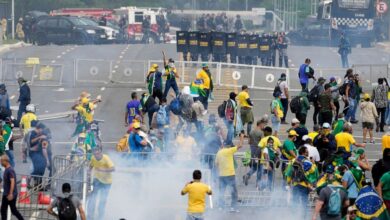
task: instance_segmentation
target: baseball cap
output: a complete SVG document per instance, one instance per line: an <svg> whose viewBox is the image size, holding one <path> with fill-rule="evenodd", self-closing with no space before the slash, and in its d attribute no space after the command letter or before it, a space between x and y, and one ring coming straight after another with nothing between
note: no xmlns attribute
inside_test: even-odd
<svg viewBox="0 0 390 220"><path fill-rule="evenodd" d="M289 136L299 136L295 130L290 130L288 133Z"/></svg>
<svg viewBox="0 0 390 220"><path fill-rule="evenodd" d="M204 67L208 67L208 64L206 63L202 63L202 69Z"/></svg>
<svg viewBox="0 0 390 220"><path fill-rule="evenodd" d="M364 149L360 148L359 148L355 150L354 151L355 154L360 156L361 155L365 153Z"/></svg>
<svg viewBox="0 0 390 220"><path fill-rule="evenodd" d="M313 139L309 136L308 135L304 135L302 138L303 141L305 141L309 139L311 140Z"/></svg>
<svg viewBox="0 0 390 220"><path fill-rule="evenodd" d="M329 129L330 128L330 124L326 122L325 122L322 127L323 128Z"/></svg>
<svg viewBox="0 0 390 220"><path fill-rule="evenodd" d="M139 129L140 127L140 123L138 122L134 122L132 126L134 129Z"/></svg>
<svg viewBox="0 0 390 220"><path fill-rule="evenodd" d="M158 64L154 64L153 63L152 68L158 68L159 67Z"/></svg>
<svg viewBox="0 0 390 220"><path fill-rule="evenodd" d="M331 78L330 76L330 81L332 81L336 80L336 78L332 76Z"/></svg>
<svg viewBox="0 0 390 220"><path fill-rule="evenodd" d="M321 82L321 81L325 82L327 80L325 78L321 77L319 77L318 81Z"/></svg>
<svg viewBox="0 0 390 220"><path fill-rule="evenodd" d="M293 118L295 119L292 119L291 123L296 124L301 122L296 118Z"/></svg>

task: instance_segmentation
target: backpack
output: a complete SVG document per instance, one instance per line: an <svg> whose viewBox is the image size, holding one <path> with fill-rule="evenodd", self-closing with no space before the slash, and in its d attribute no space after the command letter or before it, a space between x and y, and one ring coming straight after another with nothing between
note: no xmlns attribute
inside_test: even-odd
<svg viewBox="0 0 390 220"><path fill-rule="evenodd" d="M279 93L281 94L282 92L280 88L280 80L276 85L273 92L273 96L276 97L276 95L274 94Z"/></svg>
<svg viewBox="0 0 390 220"><path fill-rule="evenodd" d="M328 207L327 214L327 215L332 216L338 216L341 212L341 202L340 189L339 187L327 186L330 188L331 192L328 202L327 207Z"/></svg>
<svg viewBox="0 0 390 220"><path fill-rule="evenodd" d="M293 98L290 103L290 108L291 112L296 114L300 112L302 108L301 97L299 96L297 96Z"/></svg>
<svg viewBox="0 0 390 220"><path fill-rule="evenodd" d="M222 101L224 102L220 105L219 105L217 110L218 112L218 114L220 118L224 118L226 116L225 111L226 111L227 101Z"/></svg>
<svg viewBox="0 0 390 220"><path fill-rule="evenodd" d="M178 115L182 114L181 113L181 107L179 98L174 98L176 99L172 100L169 106L169 108L173 114Z"/></svg>
<svg viewBox="0 0 390 220"><path fill-rule="evenodd" d="M156 118L157 124L158 126L162 126L166 125L168 121L168 117L166 109L166 106L160 106L159 110L158 110Z"/></svg>
<svg viewBox="0 0 390 220"><path fill-rule="evenodd" d="M344 82L339 88L338 90L340 95L342 96L345 95L347 85L349 84Z"/></svg>
<svg viewBox="0 0 390 220"><path fill-rule="evenodd" d="M304 171L302 162L301 162L296 159L293 163L293 170L291 178L294 183L305 182L307 182L307 177L306 179L305 173Z"/></svg>
<svg viewBox="0 0 390 220"><path fill-rule="evenodd" d="M59 202L58 207L58 215L60 220L76 220L77 218L76 208L75 207L71 199L72 198L72 194L71 196L64 198L58 198Z"/></svg>
<svg viewBox="0 0 390 220"><path fill-rule="evenodd" d="M310 91L308 95L308 98L309 102L316 102L320 94L319 93L319 87L320 89L319 85L317 85L313 87Z"/></svg>

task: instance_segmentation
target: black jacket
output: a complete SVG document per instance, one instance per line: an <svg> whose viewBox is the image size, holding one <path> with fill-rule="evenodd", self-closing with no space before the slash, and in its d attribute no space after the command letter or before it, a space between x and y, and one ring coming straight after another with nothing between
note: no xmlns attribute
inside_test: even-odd
<svg viewBox="0 0 390 220"><path fill-rule="evenodd" d="M30 103L31 99L31 95L29 86L25 83L20 87L20 95L18 101L22 103Z"/></svg>

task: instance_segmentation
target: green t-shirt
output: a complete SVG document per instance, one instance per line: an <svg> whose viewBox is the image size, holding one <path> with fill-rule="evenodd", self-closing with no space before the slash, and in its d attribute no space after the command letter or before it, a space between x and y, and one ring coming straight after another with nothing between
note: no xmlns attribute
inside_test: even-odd
<svg viewBox="0 0 390 220"><path fill-rule="evenodd" d="M331 112L332 110L330 102L332 101L332 99L331 94L324 93L320 95L318 101L321 106L321 110L319 111L324 112Z"/></svg>
<svg viewBox="0 0 390 220"><path fill-rule="evenodd" d="M384 200L390 200L390 172L385 173L380 179L381 184L382 182L382 195Z"/></svg>
<svg viewBox="0 0 390 220"><path fill-rule="evenodd" d="M291 150L295 152L296 155L297 153L297 152L294 142L289 139L287 139L284 143L282 149L282 153L285 158L289 160L293 159L293 157L290 153Z"/></svg>

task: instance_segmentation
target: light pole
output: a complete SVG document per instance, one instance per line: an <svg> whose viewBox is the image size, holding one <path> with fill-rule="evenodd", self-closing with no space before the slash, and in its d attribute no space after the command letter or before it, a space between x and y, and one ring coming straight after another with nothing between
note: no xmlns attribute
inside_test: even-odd
<svg viewBox="0 0 390 220"><path fill-rule="evenodd" d="M12 39L15 39L15 29L14 31L15 25L15 13L14 15L15 11L15 7L14 0L12 0L11 7L12 7L11 12L12 28Z"/></svg>

